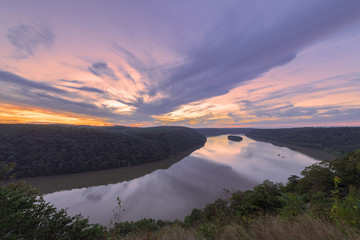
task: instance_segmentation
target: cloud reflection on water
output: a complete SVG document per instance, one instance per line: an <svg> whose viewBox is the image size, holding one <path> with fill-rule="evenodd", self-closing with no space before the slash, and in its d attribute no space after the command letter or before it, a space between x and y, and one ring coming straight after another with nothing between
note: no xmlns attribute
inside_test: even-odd
<svg viewBox="0 0 360 240"><path fill-rule="evenodd" d="M85 217L89 216L91 222L108 224L113 215L113 211L117 205L115 199L119 196L122 201L122 207L126 210L121 215L121 220L137 220L145 217L171 220L182 219L195 208L201 208L220 197L223 188L244 190L249 189L266 179L274 181L284 181L292 174L299 174L304 167L313 163L314 159L288 149L261 142L257 142L245 137L243 141L238 143L228 141L226 136L210 137L204 147L165 170L157 170L152 173L136 179L115 184L57 192L46 195L45 199L54 204L58 208L68 208L68 213L72 215L82 213Z"/></svg>

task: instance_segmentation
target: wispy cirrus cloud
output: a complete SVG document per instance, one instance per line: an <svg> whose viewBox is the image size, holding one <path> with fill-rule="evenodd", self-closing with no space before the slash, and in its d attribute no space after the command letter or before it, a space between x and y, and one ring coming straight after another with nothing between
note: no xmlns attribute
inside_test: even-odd
<svg viewBox="0 0 360 240"><path fill-rule="evenodd" d="M249 121L255 125L261 125L267 122L272 125L275 122L280 123L293 124L297 122L315 123L320 125L321 121L328 122L344 121L346 118L350 124L357 122L360 117L360 103L356 93L360 90L360 86L358 81L354 81L353 77L358 73L351 73L349 74L341 75L296 85L286 86L278 86L260 94L254 95L245 94L251 98L239 97L240 101L235 101L239 108L239 114L233 113L228 115L236 122L240 123L244 121ZM246 113L246 117L240 113Z"/></svg>
<svg viewBox="0 0 360 240"><path fill-rule="evenodd" d="M38 82L27 79L10 72L6 71L1 71L0 69L0 82L4 82L9 84L18 86L22 88L32 88L51 92L56 93L66 94L68 92L64 90L53 86L46 83Z"/></svg>
<svg viewBox="0 0 360 240"><path fill-rule="evenodd" d="M75 80L60 79L59 80L59 81L68 83L83 84L84 82L83 81Z"/></svg>
<svg viewBox="0 0 360 240"><path fill-rule="evenodd" d="M83 91L89 92L102 93L102 94L106 92L102 90L97 88L84 86L80 87L69 86L65 86L65 87L78 90Z"/></svg>
<svg viewBox="0 0 360 240"><path fill-rule="evenodd" d="M96 112L97 106L90 103L79 101L80 96L55 86L46 83L30 80L9 72L4 71L0 71L0 87L5 88L9 90L0 93L0 98L2 101L19 104L30 104L37 107L41 107L49 109L66 111L75 112L73 113L93 114Z"/></svg>
<svg viewBox="0 0 360 240"><path fill-rule="evenodd" d="M12 45L15 49L13 52L12 56L17 59L28 58L34 56L37 48L42 45L46 46L50 46L54 43L55 37L54 33L50 27L43 25L35 24L29 25L31 24L21 24L18 26L9 28L6 36Z"/></svg>
<svg viewBox="0 0 360 240"><path fill-rule="evenodd" d="M240 120L232 124L227 125L229 126L238 126L241 124L248 123L255 127L288 127L299 126L297 127L306 126L341 126L360 125L360 107L350 108L345 109L341 106L327 107L325 112L309 116L287 117L289 116L276 118L266 119L254 119L250 120L248 119ZM324 110L315 107L313 110ZM311 107L308 108L311 109Z"/></svg>
<svg viewBox="0 0 360 240"><path fill-rule="evenodd" d="M94 92L103 95L102 101L113 101L107 98L106 92L97 88L85 86L76 87L68 86L55 86L47 83L34 81L20 76L10 72L0 70L0 89L7 89L7 91L0 91L0 101L8 104L32 106L36 108L49 109L53 111L59 111L97 117L107 119L108 122L118 123L124 121L130 121L135 123L145 121L153 121L152 117L135 113L130 115L131 114L122 113L118 111L118 107L104 104L99 104L97 99L93 99L79 94L79 92L73 92L62 89L65 88L70 88L88 92Z"/></svg>

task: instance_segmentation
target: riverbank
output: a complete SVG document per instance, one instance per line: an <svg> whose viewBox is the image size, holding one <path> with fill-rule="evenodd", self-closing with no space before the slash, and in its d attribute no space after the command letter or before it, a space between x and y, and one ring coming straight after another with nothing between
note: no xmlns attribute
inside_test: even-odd
<svg viewBox="0 0 360 240"><path fill-rule="evenodd" d="M334 154L332 154L320 149L305 147L293 144L275 141L267 138L256 137L252 137L248 136L250 138L257 141L270 143L274 145L275 146L281 147L285 147L291 149L291 150L299 152L320 161L325 160L333 160L340 156L338 156Z"/></svg>
<svg viewBox="0 0 360 240"><path fill-rule="evenodd" d="M63 174L59 175L35 177L19 179L20 180L24 180L27 184L36 188L42 193L46 194L58 191L69 190L73 189L118 183L118 182L127 181L143 176L159 169L166 169L175 163L181 160L193 152L202 147L203 146L195 148L183 152L164 160L127 167L123 167L112 169L94 171L71 174Z"/></svg>
<svg viewBox="0 0 360 240"><path fill-rule="evenodd" d="M18 179L24 178L65 174L70 174L132 166L164 160L179 153L204 145L206 141L206 137L192 129L184 127L156 127L142 128L120 127L95 127L85 126L81 127L73 126L38 125L28 124L0 124L0 162L10 163L14 163L15 167L12 173Z"/></svg>
<svg viewBox="0 0 360 240"><path fill-rule="evenodd" d="M245 134L248 137L255 139L261 139L262 141L294 147L303 147L313 149L319 149L337 157L341 157L346 153L352 152L360 148L360 127L305 127L303 128L292 128L270 129L255 129ZM315 155L311 151L306 154ZM297 148L301 151L301 148Z"/></svg>

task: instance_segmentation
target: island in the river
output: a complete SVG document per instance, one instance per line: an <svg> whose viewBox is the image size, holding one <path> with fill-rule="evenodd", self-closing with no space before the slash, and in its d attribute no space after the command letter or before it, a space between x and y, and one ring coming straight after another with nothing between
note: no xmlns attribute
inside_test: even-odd
<svg viewBox="0 0 360 240"><path fill-rule="evenodd" d="M252 128L194 128L196 131L203 135L207 137L220 136L220 135L235 134L245 134L252 131L254 129Z"/></svg>
<svg viewBox="0 0 360 240"><path fill-rule="evenodd" d="M226 138L228 138L228 140L232 141L239 142L243 140L243 138L239 136L230 135Z"/></svg>

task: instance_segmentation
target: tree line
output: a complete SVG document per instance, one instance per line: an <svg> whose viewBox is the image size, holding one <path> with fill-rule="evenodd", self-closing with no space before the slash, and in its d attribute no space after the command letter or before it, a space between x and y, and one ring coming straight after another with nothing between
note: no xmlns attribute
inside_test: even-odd
<svg viewBox="0 0 360 240"><path fill-rule="evenodd" d="M356 149L360 149L360 127L333 127L329 128L321 127L308 127L304 128L273 129L254 129L246 134L246 136L255 139L273 142L286 143L307 147L321 149L336 155L341 156L348 152L355 151Z"/></svg>
<svg viewBox="0 0 360 240"><path fill-rule="evenodd" d="M46 125L16 124L0 124L0 162L11 163L15 163L14 173L17 178L82 172L96 170L129 166L162 160L186 150L202 146L206 142L206 138L192 129L183 127L158 127L146 128L110 127L86 127Z"/></svg>
<svg viewBox="0 0 360 240"><path fill-rule="evenodd" d="M222 135L229 134L245 134L253 130L253 128L194 128L195 130L205 136L209 137Z"/></svg>

